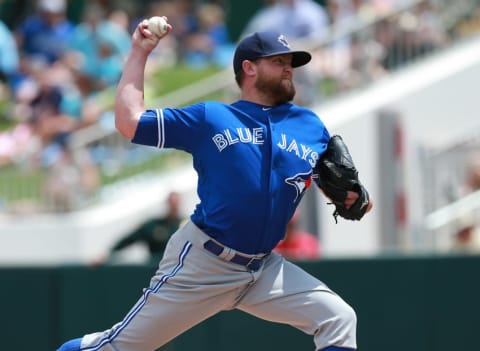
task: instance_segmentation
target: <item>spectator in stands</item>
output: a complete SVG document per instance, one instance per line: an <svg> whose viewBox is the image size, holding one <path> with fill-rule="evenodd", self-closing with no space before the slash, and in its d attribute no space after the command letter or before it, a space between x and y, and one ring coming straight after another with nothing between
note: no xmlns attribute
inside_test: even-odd
<svg viewBox="0 0 480 351"><path fill-rule="evenodd" d="M36 8L36 12L24 20L14 31L14 33L21 56L21 67L24 75L29 76L29 67L33 62L38 65L47 66L54 64L63 56L71 39L74 28L74 24L69 21L66 16L67 5L66 0L39 0Z"/></svg>
<svg viewBox="0 0 480 351"><path fill-rule="evenodd" d="M414 14L417 20L418 26L416 29L416 49L419 55L423 55L445 46L448 40L448 36L444 25L435 6L431 0L425 0L420 2L416 5Z"/></svg>
<svg viewBox="0 0 480 351"><path fill-rule="evenodd" d="M8 86L12 85L19 66L19 56L14 36L10 30L3 21L0 21L0 83L4 82Z"/></svg>
<svg viewBox="0 0 480 351"><path fill-rule="evenodd" d="M97 190L100 183L99 171L89 154L88 150L72 150L68 143L68 137L66 137L49 146L57 148L55 155L46 166L47 172L47 176L44 188L45 194L49 205L49 209L58 212L67 212L78 209L85 203L85 200Z"/></svg>
<svg viewBox="0 0 480 351"><path fill-rule="evenodd" d="M130 47L130 36L126 27L128 23L128 17L126 13L119 11L112 12L111 17L107 17L106 13L101 7L96 4L92 4L87 7L82 22L75 28L70 42L68 54L67 64L76 72L83 96L88 96L116 83L117 83L121 73L125 56Z"/></svg>
<svg viewBox="0 0 480 351"><path fill-rule="evenodd" d="M40 60L49 64L56 62L64 53L68 45L74 26L66 17L67 4L65 0L39 0L34 14L26 18L15 30L15 34L20 51L30 60Z"/></svg>
<svg viewBox="0 0 480 351"><path fill-rule="evenodd" d="M33 136L33 129L29 123L25 122L20 122L10 129L0 132L0 167L10 165L14 163L19 163L23 159L30 149Z"/></svg>
<svg viewBox="0 0 480 351"><path fill-rule="evenodd" d="M247 24L241 36L244 36L256 31L279 31L283 33L292 40L303 38L314 38L318 39L325 38L328 33L328 17L325 8L317 2L313 0L267 0L263 8L257 12Z"/></svg>
<svg viewBox="0 0 480 351"><path fill-rule="evenodd" d="M173 191L169 193L167 200L167 212L161 216L148 219L137 228L114 244L108 256L97 259L93 264L96 265L105 263L117 253L133 244L140 243L144 244L148 249L151 258L156 260L162 256L169 238L180 226L183 220L180 213L181 200L178 192Z"/></svg>
<svg viewBox="0 0 480 351"><path fill-rule="evenodd" d="M379 44L383 47L384 53L382 61L383 67L387 70L391 70L402 67L406 64L431 52L442 47L446 44L447 38L446 31L435 9L430 1L426 0L419 2L414 8L396 14L388 18L385 18L376 25L376 34Z"/></svg>
<svg viewBox="0 0 480 351"><path fill-rule="evenodd" d="M36 75L36 81L38 85L34 95L29 104L30 111L28 118L34 127L34 131L40 139L42 145L45 146L51 142L55 142L55 139L76 130L79 122L73 117L64 113L61 109L62 93L59 82L63 77L63 71L59 71L52 69L45 70L40 70Z"/></svg>
<svg viewBox="0 0 480 351"><path fill-rule="evenodd" d="M153 16L166 16L169 22L176 30L170 34L172 38L165 38L166 43L160 43L160 48L156 48L152 54L159 55L163 51L165 46L168 47L168 54L170 59L174 54L177 58L177 62L181 62L185 52L188 50L188 37L192 34L198 32L199 28L198 18L196 14L196 1L190 0L166 0L162 1L155 1L151 3L146 14L146 18ZM135 27L143 18L143 17L135 23ZM175 55L172 51L173 47L176 50Z"/></svg>
<svg viewBox="0 0 480 351"><path fill-rule="evenodd" d="M474 192L480 190L480 154L474 154L469 160L467 166L467 174L465 190L466 193Z"/></svg>
<svg viewBox="0 0 480 351"><path fill-rule="evenodd" d="M58 105L48 110L58 116L60 110L57 108L61 101L61 97L52 97L56 94L62 95L59 91L46 92L55 86L54 82L61 74L63 83L63 74L60 60L64 57L74 29L74 24L69 21L66 16L67 4L65 0L38 0L33 14L29 16L15 28L14 33L20 57L20 64L18 73L15 78L14 88L13 92L15 103L13 116L20 121L31 120L35 123L35 130L52 134L58 129L66 126L59 126L69 119L63 118L50 127L42 128L47 118L46 100L49 100L50 107ZM49 98L45 97L50 94Z"/></svg>
<svg viewBox="0 0 480 351"><path fill-rule="evenodd" d="M197 30L186 37L186 44L182 59L188 66L202 68L213 65L224 68L230 65L233 56L234 46L230 43L228 30L226 25L224 12L223 8L216 4L200 4L196 10L196 14L198 22L198 26Z"/></svg>
<svg viewBox="0 0 480 351"><path fill-rule="evenodd" d="M456 223L456 230L453 236L453 251L458 252L467 253L480 252L480 209L476 209L461 216ZM462 186L457 197L461 197L480 191L480 153L473 153L467 161L465 182L463 188Z"/></svg>
<svg viewBox="0 0 480 351"><path fill-rule="evenodd" d="M289 259L296 260L316 259L320 258L320 244L317 236L299 228L299 213L297 209L287 226L287 230L284 239L278 243L273 251Z"/></svg>
<svg viewBox="0 0 480 351"><path fill-rule="evenodd" d="M13 34L3 21L0 20L0 103L6 103L11 100L16 76L18 71L19 61L19 57L15 40ZM24 146L24 143L30 134L30 130L27 125L23 125L16 126L10 130L0 132L0 167L10 163L19 152L20 148Z"/></svg>
<svg viewBox="0 0 480 351"><path fill-rule="evenodd" d="M284 33L291 43L297 40L314 40L316 43L328 36L329 30L328 17L325 8L313 0L280 0L272 1L268 0L262 9L257 12L247 24L240 37L242 37L256 31L274 31ZM312 70L314 64L298 68L295 75L295 80L297 91L295 102L301 105L309 105L315 102L319 97L319 90L317 84L319 78L316 70Z"/></svg>
<svg viewBox="0 0 480 351"><path fill-rule="evenodd" d="M453 183L447 187L448 191L446 195L448 202L456 201L472 193L480 190L480 152L475 152L466 158L464 166L464 175L461 180L461 184L454 185Z"/></svg>
<svg viewBox="0 0 480 351"><path fill-rule="evenodd" d="M380 17L391 15L397 11L401 6L406 4L404 0L372 0L368 1L364 0L350 0L358 19L362 22L366 23L374 20Z"/></svg>
<svg viewBox="0 0 480 351"><path fill-rule="evenodd" d="M24 131L28 131L30 137L26 146L15 150L28 151L18 159L24 160L25 165L36 167L42 167L45 163L45 159L56 158L58 148L50 147L67 135L78 129L81 124L79 119L65 112L62 108L62 103L64 99L64 92L63 88L72 78L61 65L31 67L31 77L23 82L15 94L15 103L11 110L16 122L21 125ZM20 137L26 133L15 134Z"/></svg>
<svg viewBox="0 0 480 351"><path fill-rule="evenodd" d="M475 219L479 217L473 213L468 213L459 218L456 224L457 230L454 234L453 239L452 252L454 253L471 254L480 253L480 223Z"/></svg>
<svg viewBox="0 0 480 351"><path fill-rule="evenodd" d="M78 128L89 126L95 123L105 115L105 108L97 98L98 92L104 92L106 88L117 82L122 70L125 56L130 47L130 36L128 32L129 18L125 11L119 10L112 11L109 17L100 5L93 3L87 6L83 15L83 20L75 29L67 52L61 61L71 78L62 82L61 87L63 96L61 106L63 112L75 117L79 123Z"/></svg>
<svg viewBox="0 0 480 351"><path fill-rule="evenodd" d="M352 35L347 31L352 28L356 21L356 15L351 7L346 0L328 0L325 7L328 20L328 35L336 39L330 39L324 44L314 50L314 63L318 76L331 82L331 87L336 91L340 90L344 87L349 87L356 78L352 69Z"/></svg>
<svg viewBox="0 0 480 351"><path fill-rule="evenodd" d="M150 77L150 73L164 67L171 67L175 65L179 62L180 50L181 42L184 42L183 37L185 35L189 32L190 25L189 24L190 20L185 18L184 14L178 9L182 5L176 2L166 1L155 1L150 4L145 14L145 18L149 18L155 16L166 16L168 20L175 28L179 28L179 33L165 37L152 52L149 60L146 66L146 77ZM136 21L140 21L144 19L142 18ZM147 78L146 84L149 83Z"/></svg>

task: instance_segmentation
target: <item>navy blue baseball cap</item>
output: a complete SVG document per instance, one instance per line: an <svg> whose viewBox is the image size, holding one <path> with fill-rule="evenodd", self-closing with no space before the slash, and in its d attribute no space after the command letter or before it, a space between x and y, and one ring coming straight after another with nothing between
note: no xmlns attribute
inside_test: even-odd
<svg viewBox="0 0 480 351"><path fill-rule="evenodd" d="M307 64L311 59L311 54L305 51L292 51L286 38L282 33L268 31L266 32L256 32L247 36L240 41L234 53L233 66L236 75L242 68L242 63L244 60L248 60L252 61L261 58L285 54L292 54L292 67L298 67Z"/></svg>

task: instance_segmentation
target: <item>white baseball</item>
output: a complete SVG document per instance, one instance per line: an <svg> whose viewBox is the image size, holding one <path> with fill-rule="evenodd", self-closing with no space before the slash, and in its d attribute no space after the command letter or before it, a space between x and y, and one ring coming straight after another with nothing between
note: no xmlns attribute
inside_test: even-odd
<svg viewBox="0 0 480 351"><path fill-rule="evenodd" d="M155 16L148 19L148 28L151 32L157 34L155 35L161 36L167 31L167 27L168 25L164 18L159 16Z"/></svg>

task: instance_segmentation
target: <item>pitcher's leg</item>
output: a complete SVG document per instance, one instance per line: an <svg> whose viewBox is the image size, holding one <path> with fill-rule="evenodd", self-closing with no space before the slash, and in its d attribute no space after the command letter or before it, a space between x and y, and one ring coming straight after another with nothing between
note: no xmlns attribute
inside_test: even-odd
<svg viewBox="0 0 480 351"><path fill-rule="evenodd" d="M345 301L332 291L322 282L292 263L273 253L268 259L263 271L256 282L241 301L237 308L263 319L291 325L313 336L317 351L331 346L349 349L356 349L356 315L354 311Z"/></svg>
<svg viewBox="0 0 480 351"><path fill-rule="evenodd" d="M173 235L168 244L167 249L157 272L151 281L149 288L145 289L141 297L122 321L107 331L86 335L82 338L80 350L85 351L153 351L196 324L222 310L231 309L237 300L239 295L251 281L252 277L248 271L239 271L234 264L225 262L204 249L203 243L188 233L180 231Z"/></svg>
<svg viewBox="0 0 480 351"><path fill-rule="evenodd" d="M183 289L179 288L179 282L189 282L193 288L195 281L190 281L190 265L195 264L197 252L193 249L193 245L187 241L182 241L183 247L176 248L180 243L174 243L166 255L157 274L153 277L150 286L144 290L142 295L122 321L106 331L98 332L86 335L82 338L77 350L88 351L125 351L129 350L144 351L153 351L190 327L218 311L215 304L197 304L194 295ZM75 351L76 342L70 341L62 346L61 351L71 350ZM198 290L198 296L206 297L202 292ZM187 299L191 303L184 303Z"/></svg>

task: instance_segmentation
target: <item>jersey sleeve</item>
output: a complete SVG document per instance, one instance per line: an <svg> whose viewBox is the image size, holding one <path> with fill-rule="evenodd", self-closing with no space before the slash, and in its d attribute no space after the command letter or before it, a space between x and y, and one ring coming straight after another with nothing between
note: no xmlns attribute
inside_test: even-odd
<svg viewBox="0 0 480 351"><path fill-rule="evenodd" d="M191 152L194 148L199 136L201 133L202 123L205 119L205 107L203 103L199 103L182 108L168 108L152 110L147 110L142 114L138 123L135 135L132 141L133 143L163 148L173 148Z"/></svg>

